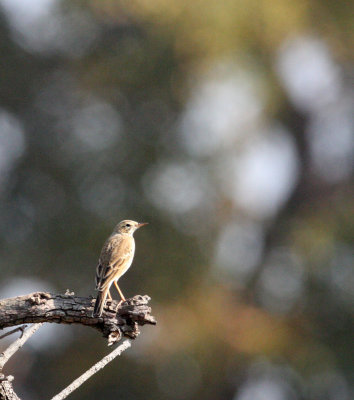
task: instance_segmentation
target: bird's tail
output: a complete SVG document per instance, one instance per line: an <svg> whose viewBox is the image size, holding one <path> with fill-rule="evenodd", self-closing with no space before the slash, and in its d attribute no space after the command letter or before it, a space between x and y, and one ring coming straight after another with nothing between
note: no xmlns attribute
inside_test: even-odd
<svg viewBox="0 0 354 400"><path fill-rule="evenodd" d="M92 316L95 317L100 317L102 314L105 303L107 296L109 288L107 288L102 291L99 291L96 300Z"/></svg>

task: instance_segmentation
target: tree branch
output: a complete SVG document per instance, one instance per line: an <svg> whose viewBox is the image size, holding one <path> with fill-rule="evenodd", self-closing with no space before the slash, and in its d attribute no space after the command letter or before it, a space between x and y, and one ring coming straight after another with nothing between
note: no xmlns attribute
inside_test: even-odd
<svg viewBox="0 0 354 400"><path fill-rule="evenodd" d="M137 295L121 303L114 301L107 301L102 317L92 317L93 306L95 301L92 297L86 298L76 296L72 293L67 293L63 295L44 292L36 292L26 295L0 300L0 329L27 323L35 324L24 331L22 336L13 343L0 355L0 400L20 400L14 391L12 385L13 376L4 376L1 371L7 361L35 332L44 322L72 324L80 324L97 329L108 339L108 346L118 342L123 336L134 340L139 334L139 325L151 324L155 326L156 322L151 313L151 308L147 305L150 299L148 295L143 296ZM94 374L101 369L130 346L130 341L126 340L113 351L92 367L61 392L52 399L54 400L62 400ZM3 337L23 328L23 326L2 336Z"/></svg>
<svg viewBox="0 0 354 400"><path fill-rule="evenodd" d="M27 325L23 325L10 331L0 336L0 340L10 335L19 331L21 331L21 336L19 337L22 337L24 332L27 327Z"/></svg>
<svg viewBox="0 0 354 400"><path fill-rule="evenodd" d="M17 329L22 331L21 337L14 341L5 351L1 353L0 358L0 400L20 400L16 394L13 389L12 382L14 378L11 375L7 376L1 373L4 366L14 353L21 348L24 344L43 324L39 323L33 325L29 328L25 330L23 326ZM13 330L7 334L13 333L17 330ZM4 338L6 335L3 335Z"/></svg>
<svg viewBox="0 0 354 400"><path fill-rule="evenodd" d="M6 363L15 352L21 348L24 344L42 325L42 323L38 323L33 325L29 328L24 331L23 335L11 344L5 351L1 353L0 358L0 373Z"/></svg>
<svg viewBox="0 0 354 400"><path fill-rule="evenodd" d="M117 301L107 301L105 309L101 317L92 317L93 306L95 300L92 298L85 298L67 294L63 295L44 292L36 292L27 295L6 299L0 301L0 329L7 327L14 326L26 323L36 323L47 322L51 323L80 324L94 328L102 332L103 336L108 338L108 345L118 342L123 336L128 338L135 339L139 333L138 325L151 324L155 326L156 322L151 313L151 308L147 306L150 299L149 296L142 296L138 295L131 298L120 304L116 314L116 310L118 305Z"/></svg>
<svg viewBox="0 0 354 400"><path fill-rule="evenodd" d="M6 377L2 374L0 374L0 400L20 400L19 398L14 391L12 386L13 376L8 376Z"/></svg>
<svg viewBox="0 0 354 400"><path fill-rule="evenodd" d="M58 394L50 400L63 400L92 376L107 365L107 364L113 360L118 356L125 350L131 346L131 342L127 339L121 343L118 347L105 357L101 360L95 364L88 370L78 378L75 380L67 387Z"/></svg>

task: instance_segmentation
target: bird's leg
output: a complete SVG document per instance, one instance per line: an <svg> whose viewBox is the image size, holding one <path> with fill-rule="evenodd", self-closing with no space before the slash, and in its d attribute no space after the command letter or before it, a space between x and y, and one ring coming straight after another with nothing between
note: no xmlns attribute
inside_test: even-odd
<svg viewBox="0 0 354 400"><path fill-rule="evenodd" d="M108 290L107 294L108 300L112 301L112 297L110 293L110 290Z"/></svg>
<svg viewBox="0 0 354 400"><path fill-rule="evenodd" d="M126 300L117 283L117 281L114 281L114 284L119 293L122 300L123 301L125 301Z"/></svg>
<svg viewBox="0 0 354 400"><path fill-rule="evenodd" d="M117 281L114 281L114 284L119 293L121 297L121 301L118 304L116 311L117 312L119 307L122 302L126 300L117 283Z"/></svg>

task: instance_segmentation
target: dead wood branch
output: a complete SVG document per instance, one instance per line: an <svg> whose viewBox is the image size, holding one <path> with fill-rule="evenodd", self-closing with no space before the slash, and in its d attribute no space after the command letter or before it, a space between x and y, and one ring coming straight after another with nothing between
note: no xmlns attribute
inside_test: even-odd
<svg viewBox="0 0 354 400"><path fill-rule="evenodd" d="M114 350L94 365L88 370L78 378L71 383L71 384L58 394L51 399L53 400L63 400L92 376L107 365L108 363L112 361L118 356L125 350L131 346L130 340L126 339Z"/></svg>
<svg viewBox="0 0 354 400"><path fill-rule="evenodd" d="M64 295L41 292L36 292L26 295L0 300L0 329L27 323L35 324L24 331L23 335L12 344L0 355L0 400L20 400L13 389L12 383L13 377L2 375L1 370L7 361L44 322L54 323L79 324L98 329L108 340L108 346L116 343L123 337L134 339L139 335L139 325L151 324L155 326L156 322L151 313L151 308L147 305L150 299L148 295L143 296L139 295L129 299L118 305L117 301L108 301L101 317L97 318L92 317L93 306L95 301L92 297L88 298L79 297L68 292ZM125 340L122 344L83 374L53 399L63 399L93 375L130 346L129 340ZM24 330L23 326L2 336L2 338L18 330Z"/></svg>
<svg viewBox="0 0 354 400"><path fill-rule="evenodd" d="M14 391L12 385L13 377L11 376L6 377L2 374L0 374L0 400L20 400L19 398Z"/></svg>
<svg viewBox="0 0 354 400"><path fill-rule="evenodd" d="M148 324L156 325L156 321L151 314L151 309L148 305L150 298L146 296L137 295L120 304L117 314L115 311L118 305L117 301L108 301L103 314L98 318L92 318L92 312L95 299L75 296L70 294L61 295L44 292L37 292L26 295L7 299L0 300L0 329L27 323L36 323L47 322L52 323L79 324L91 327L100 331L108 340L109 345L118 342L123 336L134 340L139 334L138 326Z"/></svg>
<svg viewBox="0 0 354 400"><path fill-rule="evenodd" d="M21 337L14 341L5 351L1 353L0 358L0 373L6 363L16 351L20 349L24 344L42 325L42 323L32 325L29 329L25 330Z"/></svg>
<svg viewBox="0 0 354 400"><path fill-rule="evenodd" d="M0 340L10 335L12 335L12 334L20 331L21 333L20 337L22 337L24 332L27 327L27 325L23 325L10 331L0 336Z"/></svg>
<svg viewBox="0 0 354 400"><path fill-rule="evenodd" d="M25 330L22 326L22 333L21 337L14 341L5 351L1 353L0 358L0 400L20 400L16 394L13 389L12 382L14 378L11 375L7 376L1 373L3 368L6 363L16 351L20 349L24 344L42 325L42 323L38 323L33 325L29 328ZM9 334L13 333L15 331L11 331Z"/></svg>

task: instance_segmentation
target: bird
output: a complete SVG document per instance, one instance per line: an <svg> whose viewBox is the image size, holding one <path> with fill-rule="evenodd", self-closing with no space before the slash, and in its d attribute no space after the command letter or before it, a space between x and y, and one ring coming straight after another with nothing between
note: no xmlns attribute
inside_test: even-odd
<svg viewBox="0 0 354 400"><path fill-rule="evenodd" d="M121 302L126 300L117 283L119 279L130 267L134 258L135 248L135 241L133 235L136 230L149 223L141 223L130 220L123 220L116 225L112 233L103 245L96 270L96 289L98 292L92 316L97 317L101 317L107 297L112 300L110 292L111 285L114 284L121 298Z"/></svg>

